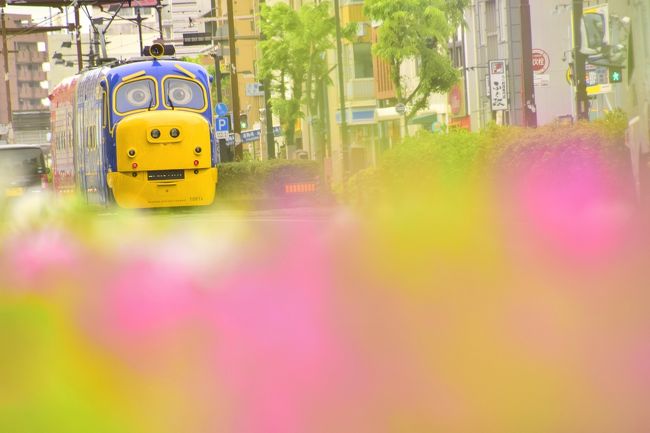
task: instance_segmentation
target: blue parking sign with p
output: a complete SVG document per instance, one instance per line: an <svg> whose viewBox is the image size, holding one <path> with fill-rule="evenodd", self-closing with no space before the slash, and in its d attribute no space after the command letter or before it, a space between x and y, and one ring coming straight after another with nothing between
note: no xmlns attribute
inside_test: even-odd
<svg viewBox="0 0 650 433"><path fill-rule="evenodd" d="M216 118L216 131L219 132L228 132L229 130L229 118L227 117L220 117Z"/></svg>

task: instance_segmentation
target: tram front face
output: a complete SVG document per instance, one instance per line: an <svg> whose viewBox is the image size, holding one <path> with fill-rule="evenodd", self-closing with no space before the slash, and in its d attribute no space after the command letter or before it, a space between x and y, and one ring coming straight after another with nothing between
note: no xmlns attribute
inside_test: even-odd
<svg viewBox="0 0 650 433"><path fill-rule="evenodd" d="M116 170L108 174L108 182L118 206L128 208L141 208L210 205L214 200L217 175L216 167L212 165L211 134L209 121L202 115L209 107L206 87L198 80L178 74L168 75L159 80L142 72L136 76L127 76L114 88L111 108L114 114L121 117L114 127Z"/></svg>

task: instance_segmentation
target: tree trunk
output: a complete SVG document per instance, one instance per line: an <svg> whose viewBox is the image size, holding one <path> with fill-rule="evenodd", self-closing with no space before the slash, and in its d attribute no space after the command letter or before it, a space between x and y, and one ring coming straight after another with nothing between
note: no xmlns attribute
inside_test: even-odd
<svg viewBox="0 0 650 433"><path fill-rule="evenodd" d="M317 79L315 84L314 107L311 109L312 113L318 113L317 122L312 122L312 127L314 130L314 147L317 151L315 156L317 160L322 162L325 157L324 141L323 137L324 133L324 113L319 113L323 96L323 86L322 79Z"/></svg>

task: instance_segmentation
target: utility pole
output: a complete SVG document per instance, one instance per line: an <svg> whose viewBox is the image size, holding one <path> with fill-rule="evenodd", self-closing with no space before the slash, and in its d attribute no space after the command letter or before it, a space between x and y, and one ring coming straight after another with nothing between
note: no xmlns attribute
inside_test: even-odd
<svg viewBox="0 0 650 433"><path fill-rule="evenodd" d="M222 87L222 75L220 67L220 61L222 57L215 52L212 56L214 60L215 74L216 88L216 92L217 102L219 103L223 102Z"/></svg>
<svg viewBox="0 0 650 433"><path fill-rule="evenodd" d="M530 5L529 0L521 0L520 6L520 10L522 37L521 36L522 46L522 53L523 105L523 124L527 127L537 127L537 118L535 98L534 79L534 74L532 68L532 43L531 26Z"/></svg>
<svg viewBox="0 0 650 433"><path fill-rule="evenodd" d="M243 147L241 142L237 143L241 138L240 107L237 71L235 36L234 11L233 0L227 0L228 30L229 34L228 35L230 55L231 75L230 73L231 83L232 103L233 125L233 129L235 136L235 160L239 161L243 159Z"/></svg>
<svg viewBox="0 0 650 433"><path fill-rule="evenodd" d="M163 32L162 15L162 11L163 5L161 4L161 0L157 0L155 8L157 12L158 23L159 31L159 36L162 42L163 38Z"/></svg>
<svg viewBox="0 0 650 433"><path fill-rule="evenodd" d="M577 120L589 120L589 101L586 88L586 60L587 56L580 52L582 43L581 34L581 26L583 15L583 8L584 4L583 0L573 0L572 6L573 30L574 56L574 80L576 87L576 114Z"/></svg>
<svg viewBox="0 0 650 433"><path fill-rule="evenodd" d="M270 101L271 97L271 81L268 77L263 79L262 83L264 90L265 113L267 153L268 153L268 159L275 159L275 138L273 130L273 122L272 109ZM260 41L264 41L266 38L263 32L260 31ZM262 7L266 2L266 0L260 0L260 12ZM264 53L260 54L264 56Z"/></svg>
<svg viewBox="0 0 650 433"><path fill-rule="evenodd" d="M81 36L80 31L81 27L79 23L80 21L79 7L80 7L78 3L75 3L74 9L75 23L75 28L76 46L77 54L78 70L80 73L83 68L83 63L81 41Z"/></svg>
<svg viewBox="0 0 650 433"><path fill-rule="evenodd" d="M7 115L8 117L7 119L8 131L10 130L12 121L12 112L11 93L9 77L9 67L8 52L7 37L6 22L4 8L1 8L0 11L2 28L3 50L4 75L6 90Z"/></svg>
<svg viewBox="0 0 650 433"><path fill-rule="evenodd" d="M139 41L140 55L143 55L143 47L142 26L142 22L143 20L141 16L140 7L136 7L136 16L135 20L137 24L138 28Z"/></svg>
<svg viewBox="0 0 650 433"><path fill-rule="evenodd" d="M340 14L339 0L334 0L336 32L337 64L338 73L339 95L341 126L341 142L343 169L343 176L344 180L347 178L349 169L349 160L348 137L345 103L344 78L343 71L342 37Z"/></svg>
<svg viewBox="0 0 650 433"><path fill-rule="evenodd" d="M212 15L215 19L212 25L212 43L213 49L212 56L214 61L216 94L217 103L223 103L222 82L222 76L220 62L222 57L218 51L218 47L215 45L215 41L217 30L217 0L212 0ZM218 142L220 158L220 162L230 162L232 158L225 139L219 137Z"/></svg>

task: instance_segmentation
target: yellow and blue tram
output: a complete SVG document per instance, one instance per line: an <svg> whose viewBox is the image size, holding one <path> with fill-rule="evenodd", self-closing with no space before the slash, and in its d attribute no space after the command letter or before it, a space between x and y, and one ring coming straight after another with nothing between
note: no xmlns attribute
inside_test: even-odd
<svg viewBox="0 0 650 433"><path fill-rule="evenodd" d="M165 54L169 47L153 46L148 52L159 53L84 71L63 81L51 92L52 157L53 185L59 193L79 191L89 203L104 205L115 201L121 208L142 208L209 205L214 199L217 180L217 163L219 157L215 139L210 92L210 77L203 66L178 60Z"/></svg>

